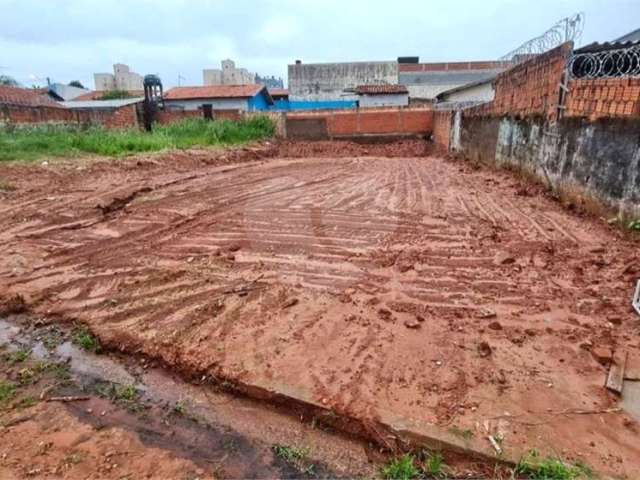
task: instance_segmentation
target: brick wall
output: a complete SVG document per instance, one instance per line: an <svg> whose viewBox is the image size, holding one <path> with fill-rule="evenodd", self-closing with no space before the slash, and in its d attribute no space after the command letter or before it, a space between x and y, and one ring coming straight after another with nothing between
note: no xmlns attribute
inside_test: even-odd
<svg viewBox="0 0 640 480"><path fill-rule="evenodd" d="M203 114L202 111L196 110L162 110L157 112L156 121L160 124L167 124L183 120L189 118L202 118Z"/></svg>
<svg viewBox="0 0 640 480"><path fill-rule="evenodd" d="M451 128L453 113L451 110L444 110L440 111L435 111L433 121L433 142L439 147L449 150L450 146Z"/></svg>
<svg viewBox="0 0 640 480"><path fill-rule="evenodd" d="M82 124L103 125L109 128L126 128L139 126L135 105L129 105L113 110L74 110L65 108L37 106L0 105L0 123L13 124Z"/></svg>
<svg viewBox="0 0 640 480"><path fill-rule="evenodd" d="M567 95L565 115L571 117L586 117L592 120L604 117L640 117L640 78L628 78L592 79L574 79L569 82L569 91Z"/></svg>
<svg viewBox="0 0 640 480"><path fill-rule="evenodd" d="M391 108L387 109L370 109L362 110L291 113L286 114L286 124L292 127L290 137L302 134L306 125L318 132L325 132L329 138L352 137L372 135L388 136L415 135L429 135L433 128L433 110L429 108ZM302 125L302 129L296 128ZM321 129L320 124L324 125Z"/></svg>
<svg viewBox="0 0 640 480"><path fill-rule="evenodd" d="M560 94L560 88L567 60L572 52L573 46L572 42L567 42L551 50L522 63L498 75L495 80L495 96L493 102L493 113L497 115L509 114L518 116L539 115L549 118L557 116Z"/></svg>

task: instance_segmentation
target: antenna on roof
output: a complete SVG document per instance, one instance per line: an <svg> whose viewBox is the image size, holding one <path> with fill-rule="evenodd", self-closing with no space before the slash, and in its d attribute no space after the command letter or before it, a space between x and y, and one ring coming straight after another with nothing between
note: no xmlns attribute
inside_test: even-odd
<svg viewBox="0 0 640 480"><path fill-rule="evenodd" d="M185 77L184 77L179 74L178 75L178 86L181 86L181 80L185 80Z"/></svg>

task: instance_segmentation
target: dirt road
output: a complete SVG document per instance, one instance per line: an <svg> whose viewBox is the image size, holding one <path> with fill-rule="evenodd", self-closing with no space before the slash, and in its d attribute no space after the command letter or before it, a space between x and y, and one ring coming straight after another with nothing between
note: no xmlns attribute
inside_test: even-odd
<svg viewBox="0 0 640 480"><path fill-rule="evenodd" d="M502 435L504 447L519 450L534 448L588 463L597 469L633 477L640 474L640 451L637 422L615 409L617 398L603 389L608 355L617 350L639 355L639 323L630 307L634 280L640 271L637 245L624 240L605 223L573 213L515 176L433 156L388 158L376 156L375 147L367 147L367 156L304 158L283 158L270 150L267 158L251 153L252 162L209 161L207 154L73 167L2 167L0 174L16 186L0 202L0 292L24 295L32 311L51 321L77 320L86 324L109 347L155 357L184 372L201 372L233 382L269 384L284 391L301 391L336 411L360 418L375 418L384 410L475 436Z"/></svg>

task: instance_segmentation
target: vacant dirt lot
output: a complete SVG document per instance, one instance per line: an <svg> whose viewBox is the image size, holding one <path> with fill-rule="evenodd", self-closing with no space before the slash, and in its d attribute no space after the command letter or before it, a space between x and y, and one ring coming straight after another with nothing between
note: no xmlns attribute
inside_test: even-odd
<svg viewBox="0 0 640 480"><path fill-rule="evenodd" d="M638 272L638 245L624 240L603 222L578 216L512 175L469 166L464 162L423 155L420 145L355 147L332 144L330 157L317 146L273 146L232 154L188 153L119 162L50 165L43 167L0 167L0 176L11 185L0 201L0 293L24 295L31 310L48 321L81 320L109 347L155 357L186 373L206 374L235 383L269 385L282 392L303 392L336 411L360 418L376 418L383 411L436 424L468 436L504 436L503 447L517 451L535 448L585 462L598 469L634 477L640 474L639 428L637 422L615 408L618 399L603 388L610 352L627 350L633 359L640 353L638 320L629 305Z"/></svg>

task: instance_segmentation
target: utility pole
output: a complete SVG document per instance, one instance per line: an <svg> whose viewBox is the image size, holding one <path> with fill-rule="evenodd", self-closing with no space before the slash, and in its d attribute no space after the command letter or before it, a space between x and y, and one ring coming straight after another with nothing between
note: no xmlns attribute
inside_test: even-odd
<svg viewBox="0 0 640 480"><path fill-rule="evenodd" d="M184 77L179 74L178 75L178 86L181 86L181 80L185 80L185 77Z"/></svg>

